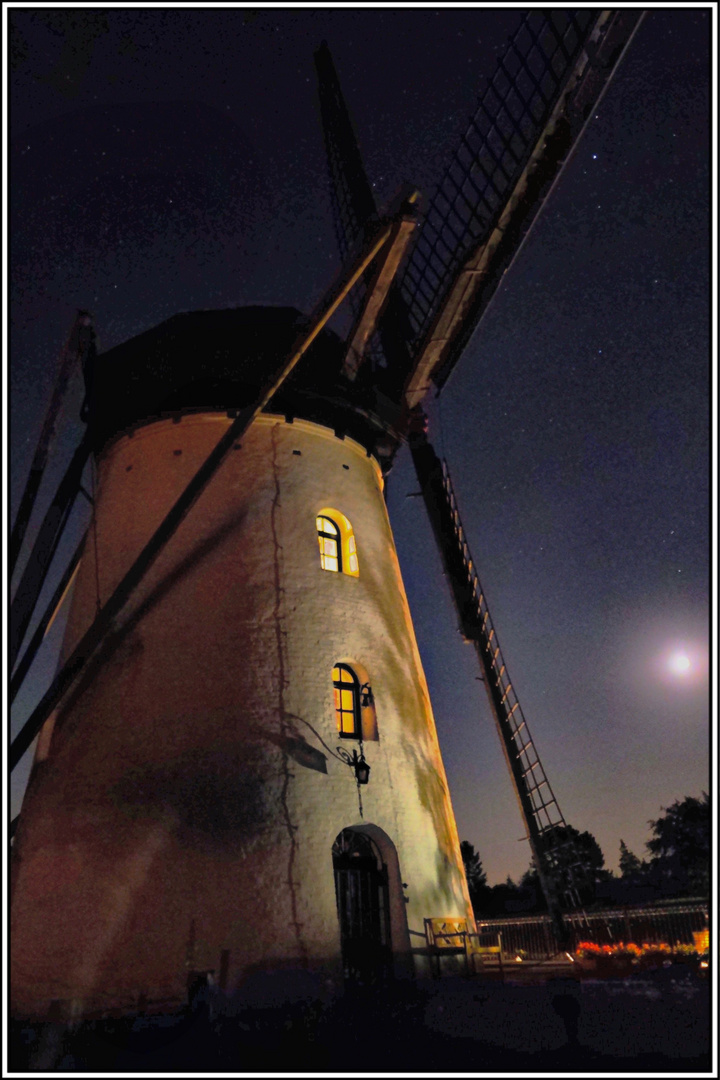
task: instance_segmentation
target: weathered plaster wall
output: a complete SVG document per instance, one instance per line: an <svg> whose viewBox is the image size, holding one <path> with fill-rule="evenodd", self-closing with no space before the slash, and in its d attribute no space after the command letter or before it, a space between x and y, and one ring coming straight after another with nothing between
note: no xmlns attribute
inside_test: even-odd
<svg viewBox="0 0 720 1080"><path fill-rule="evenodd" d="M376 464L358 445L314 424L262 415L230 454L143 582L124 622L81 687L43 734L23 809L16 846L12 973L15 1008L38 1010L52 998L126 1002L139 995L184 994L186 966L220 969L222 952L229 949L228 990L255 970L293 964L337 973L340 944L330 847L341 829L362 824L397 862L391 872L392 946L399 961L422 942L423 916L466 916L470 911L448 789ZM76 583L65 646L67 655L95 613L98 599L104 601L229 423L225 415L207 414L156 423L115 441L100 460L97 505L97 567L90 542ZM340 660L356 664L374 688L377 738L364 743L371 774L361 820L353 774L338 757L330 670ZM357 538L360 574L357 578L321 570L314 515L328 505L347 515Z"/></svg>

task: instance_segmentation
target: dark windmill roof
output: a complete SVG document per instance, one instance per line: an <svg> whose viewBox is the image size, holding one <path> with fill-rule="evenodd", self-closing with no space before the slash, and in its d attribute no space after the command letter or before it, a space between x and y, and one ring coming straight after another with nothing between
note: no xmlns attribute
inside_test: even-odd
<svg viewBox="0 0 720 1080"><path fill-rule="evenodd" d="M288 307L247 307L182 313L97 356L93 366L91 394L91 419L100 446L121 432L163 417L191 411L235 410L255 401L268 376L287 361L307 320L298 310ZM346 346L337 334L325 327L270 402L265 411L312 420L356 439L387 466L399 440L392 427L396 410L378 394L370 376L350 382L341 371Z"/></svg>

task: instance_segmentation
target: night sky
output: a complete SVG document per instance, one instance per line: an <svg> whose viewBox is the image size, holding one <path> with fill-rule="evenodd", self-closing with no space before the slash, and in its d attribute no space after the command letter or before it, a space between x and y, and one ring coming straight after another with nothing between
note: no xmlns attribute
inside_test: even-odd
<svg viewBox="0 0 720 1080"><path fill-rule="evenodd" d="M708 788L709 438L709 8L650 9L582 140L441 397L428 403L431 440L449 462L467 533L513 682L566 821L597 836L609 867L616 867L620 837L639 855L660 807ZM325 38L331 48L371 180L381 205L409 180L428 198L523 10L37 9L12 8L9 50L11 492L13 513L25 480L62 347L78 307L91 310L103 351L181 311L262 303L312 309L339 269L316 92L312 50ZM471 645L463 645L421 498L406 448L389 476L389 507L461 836L477 846L491 884L526 870L530 854ZM58 619L21 696L14 730L50 682L64 622ZM79 380L69 402L44 492L46 501L79 436ZM88 514L80 499L57 565L63 565ZM16 814L30 754L12 790Z"/></svg>

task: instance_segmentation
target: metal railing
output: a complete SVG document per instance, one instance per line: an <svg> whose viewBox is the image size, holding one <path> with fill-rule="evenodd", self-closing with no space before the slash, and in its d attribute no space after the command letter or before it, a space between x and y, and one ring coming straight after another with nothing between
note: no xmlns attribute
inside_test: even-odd
<svg viewBox="0 0 720 1080"><path fill-rule="evenodd" d="M585 912L580 911L562 914L565 925L570 931L573 948L581 941L589 941L599 945L623 943L628 944L659 943L693 945L693 934L706 928L708 924L708 901L700 899L684 899L648 905L638 905ZM503 950L506 954L521 953L528 959L545 959L562 950L548 914L531 916L476 920L479 933L502 933Z"/></svg>

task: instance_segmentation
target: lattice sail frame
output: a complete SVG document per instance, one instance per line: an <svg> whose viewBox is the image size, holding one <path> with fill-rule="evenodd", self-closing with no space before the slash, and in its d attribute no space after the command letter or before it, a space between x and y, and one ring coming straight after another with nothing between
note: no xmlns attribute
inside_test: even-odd
<svg viewBox="0 0 720 1080"><path fill-rule="evenodd" d="M424 217L417 241L400 280L400 290L408 306L416 347L421 343L447 292L448 286L472 250L493 228L560 96L568 70L572 68L586 43L588 32L597 18L596 10L542 12L534 10L525 15L491 78L449 164Z"/></svg>
<svg viewBox="0 0 720 1080"><path fill-rule="evenodd" d="M369 371L384 370L380 388L395 401L404 398L409 409L420 403L432 383L440 389L460 356L604 90L615 67L643 17L641 10L553 10L525 12L481 98L421 221L416 244L392 286L384 315L366 348ZM328 159L333 218L343 256L361 241L363 230L377 213L374 193L364 170L359 149L329 50L324 43L316 53L321 109ZM350 299L356 314L362 302L362 284Z"/></svg>
<svg viewBox="0 0 720 1080"><path fill-rule="evenodd" d="M513 754L521 775L511 766L511 773L516 786L520 781L530 802L535 829L528 823L531 843L535 857L545 863L538 869L552 872L555 881L563 888L565 901L574 907L580 904L578 888L584 884L585 874L574 842L567 834L568 827L539 757L518 697L510 680L507 668L483 590L463 527L447 463L442 460L442 481L454 527L455 538L467 571L467 584L475 603L477 632L471 636L487 678L491 678L498 696L491 695L491 706L497 722L502 743L507 754ZM465 622L462 627L464 633L469 632Z"/></svg>
<svg viewBox="0 0 720 1080"><path fill-rule="evenodd" d="M446 461L442 460L443 481L454 522L457 542L464 555L468 574L468 583L476 602L479 615L480 639L475 639L486 655L486 664L491 670L495 685L501 693L501 699L505 712L504 721L522 767L522 775L532 800L536 823L540 834L566 824L534 746L519 700L510 680L507 668L461 521L456 498Z"/></svg>

